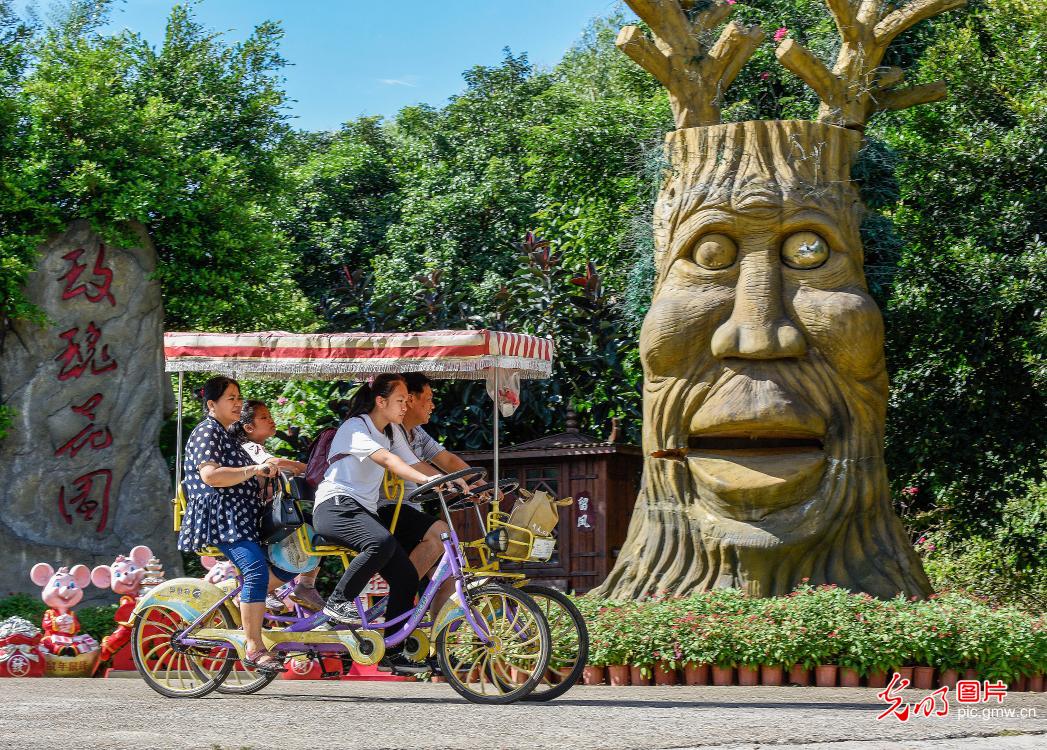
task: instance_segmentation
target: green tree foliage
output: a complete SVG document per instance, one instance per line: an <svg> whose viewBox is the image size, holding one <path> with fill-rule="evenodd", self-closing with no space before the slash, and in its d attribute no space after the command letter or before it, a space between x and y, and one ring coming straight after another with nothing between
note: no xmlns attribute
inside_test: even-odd
<svg viewBox="0 0 1047 750"><path fill-rule="evenodd" d="M112 242L129 240L128 221L145 225L160 255L168 328L230 329L310 326L312 314L289 278L293 257L275 223L276 199L285 185L277 166L275 147L286 129L285 98L277 75L284 63L276 50L283 32L273 23L261 24L245 42L231 46L195 21L188 7L176 5L169 19L163 44L155 50L138 35L128 32L107 36L98 32L111 3L101 0L73 0L50 26L32 33L12 20L9 0L0 1L0 32L17 42L0 57L6 105L3 109L4 179L10 190L3 220L15 228L4 236L4 318L25 317L29 312L19 290L32 263L38 241L74 218L86 218Z"/></svg>
<svg viewBox="0 0 1047 750"><path fill-rule="evenodd" d="M951 97L941 105L922 107L884 118L877 132L899 155L897 172L902 198L892 215L905 244L886 313L892 390L888 424L889 464L895 483L921 487L913 510L928 514L919 521L951 529L959 540L973 533L992 536L1010 498L1025 494L1025 479L1042 480L1047 437L1041 427L1047 417L1047 331L1042 314L1047 307L1047 204L1042 197L1047 174L1044 144L1047 140L1047 5L1025 0L973 2L969 11L939 22L918 66L921 79L947 78Z"/></svg>

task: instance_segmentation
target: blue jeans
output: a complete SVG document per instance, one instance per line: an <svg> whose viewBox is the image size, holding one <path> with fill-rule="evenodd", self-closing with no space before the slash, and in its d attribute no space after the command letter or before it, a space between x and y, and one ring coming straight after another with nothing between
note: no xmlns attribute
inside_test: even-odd
<svg viewBox="0 0 1047 750"><path fill-rule="evenodd" d="M231 543L220 543L216 545L221 551L239 570L244 582L240 595L241 602L246 603L265 602L267 596L270 566L265 553L257 541L239 540ZM273 568L273 573L282 581L291 580L297 574Z"/></svg>

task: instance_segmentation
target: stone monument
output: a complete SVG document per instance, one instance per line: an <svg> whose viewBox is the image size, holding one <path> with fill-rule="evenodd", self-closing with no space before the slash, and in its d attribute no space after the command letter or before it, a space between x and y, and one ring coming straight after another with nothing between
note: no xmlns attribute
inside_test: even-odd
<svg viewBox="0 0 1047 750"><path fill-rule="evenodd" d="M14 410L14 422L0 446L0 592L39 592L29 579L31 565L42 560L56 566L109 564L117 554L142 543L151 547L172 568L179 569L170 509L172 481L157 445L165 403L171 404L169 383L164 375L162 348L163 312L159 283L151 279L158 257L143 230L137 247L124 249L108 246L81 220L43 245L39 261L26 286L27 297L48 316L44 327L17 320L3 337L0 377L3 402Z"/></svg>
<svg viewBox="0 0 1047 750"><path fill-rule="evenodd" d="M622 29L617 46L668 88L677 129L666 137L668 168L654 211L656 279L652 302L641 331L640 348L644 371L645 479L617 565L596 593L622 599L734 586L758 596L784 595L805 578L883 597L930 594L932 588L891 504L883 450L888 387L881 313L867 291L859 231L864 207L850 175L866 119L873 113L944 98L944 82L898 89L903 71L879 65L891 40L918 21L962 4L963 0L914 0L905 4L868 0L826 0L842 39L833 69L789 38L776 39L778 60L813 88L822 101L817 121L760 121L720 124L722 95L765 35L759 28L727 23L714 43L712 34L734 9L727 1L626 0L653 33L653 40L636 27Z"/></svg>

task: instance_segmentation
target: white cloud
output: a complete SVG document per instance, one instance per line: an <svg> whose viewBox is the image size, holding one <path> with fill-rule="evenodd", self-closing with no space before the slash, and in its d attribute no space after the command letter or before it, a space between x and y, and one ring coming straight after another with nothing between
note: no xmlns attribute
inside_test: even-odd
<svg viewBox="0 0 1047 750"><path fill-rule="evenodd" d="M378 79L379 82L385 85L394 86L417 87L416 76L406 76L402 78L394 78Z"/></svg>

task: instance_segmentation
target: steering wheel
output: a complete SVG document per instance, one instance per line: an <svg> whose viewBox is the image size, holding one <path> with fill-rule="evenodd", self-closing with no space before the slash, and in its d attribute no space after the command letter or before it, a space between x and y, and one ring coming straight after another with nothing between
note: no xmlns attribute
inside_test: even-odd
<svg viewBox="0 0 1047 750"><path fill-rule="evenodd" d="M458 479L468 480L477 476L486 477L486 470L479 468L469 467L455 472L435 477L428 482L419 486L404 499L418 502L423 502L436 498L436 490L443 485ZM449 500L454 501L467 494L457 491L449 497L445 497L445 502Z"/></svg>

